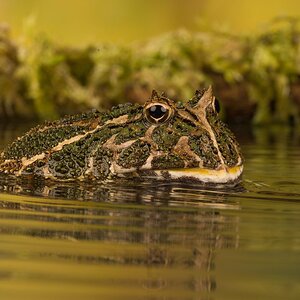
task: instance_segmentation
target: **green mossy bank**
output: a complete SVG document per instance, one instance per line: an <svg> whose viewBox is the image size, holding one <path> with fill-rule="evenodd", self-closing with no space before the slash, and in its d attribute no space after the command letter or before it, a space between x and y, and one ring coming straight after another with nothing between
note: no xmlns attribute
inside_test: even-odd
<svg viewBox="0 0 300 300"><path fill-rule="evenodd" d="M272 22L261 32L247 36L237 36L211 29L198 32L178 31L141 43L128 46L102 45L87 46L86 48L66 47L49 40L43 35L25 36L16 41L11 38L8 26L0 26L0 120L20 118L29 119L51 119L92 108L105 109L119 103L132 102L142 103L148 98L153 88L166 92L169 97L181 101L191 98L195 89L213 84L215 93L222 103L224 116L228 121L245 122L256 124L279 123L298 124L300 120L300 30L299 20L294 18L281 18Z"/></svg>

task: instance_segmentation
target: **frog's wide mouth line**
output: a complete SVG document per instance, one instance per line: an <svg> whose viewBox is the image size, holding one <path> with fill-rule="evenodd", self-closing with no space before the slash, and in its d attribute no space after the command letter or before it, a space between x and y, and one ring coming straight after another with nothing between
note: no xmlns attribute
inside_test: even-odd
<svg viewBox="0 0 300 300"><path fill-rule="evenodd" d="M163 170L156 170L154 171L158 177L164 178L168 177L171 179L192 178L199 181L206 183L225 183L237 180L241 175L243 171L243 166L242 165L229 168L217 170L214 170L202 168L186 168Z"/></svg>

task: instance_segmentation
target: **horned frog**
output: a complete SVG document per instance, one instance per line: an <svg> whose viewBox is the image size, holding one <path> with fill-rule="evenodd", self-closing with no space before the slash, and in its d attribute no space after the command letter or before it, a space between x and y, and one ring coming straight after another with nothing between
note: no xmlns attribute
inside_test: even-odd
<svg viewBox="0 0 300 300"><path fill-rule="evenodd" d="M7 147L0 155L0 172L17 175L38 175L48 179L59 180L104 180L119 177L135 177L185 181L198 181L202 183L233 183L238 181L243 171L243 161L238 144L233 134L228 128L218 117L217 103L211 87L202 91L196 91L195 96L185 104L175 102L167 98L164 94L160 95L154 90L150 98L144 105L132 104L118 105L108 112L100 112L95 110L85 113L66 117L60 120L52 122L47 122L32 129Z"/></svg>

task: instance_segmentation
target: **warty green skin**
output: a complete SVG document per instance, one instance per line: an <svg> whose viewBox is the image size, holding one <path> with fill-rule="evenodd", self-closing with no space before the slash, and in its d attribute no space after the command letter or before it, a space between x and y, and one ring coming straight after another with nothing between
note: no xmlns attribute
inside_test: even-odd
<svg viewBox="0 0 300 300"><path fill-rule="evenodd" d="M210 88L201 92L197 91L194 97L185 105L177 104L164 96L160 96L154 91L151 97L143 106L135 104L127 104L114 107L110 112L104 113L93 111L69 117L53 122L49 122L34 128L11 144L0 155L0 172L8 174L21 175L29 175L33 174L55 180L104 180L116 177L138 176L155 177L159 169L164 178L170 178L167 170L200 168L211 170L225 170L238 166L242 166L242 158L238 144L232 133L219 118L214 106L215 99ZM147 115L152 105L161 105L167 108L168 117L164 120L154 121Z"/></svg>

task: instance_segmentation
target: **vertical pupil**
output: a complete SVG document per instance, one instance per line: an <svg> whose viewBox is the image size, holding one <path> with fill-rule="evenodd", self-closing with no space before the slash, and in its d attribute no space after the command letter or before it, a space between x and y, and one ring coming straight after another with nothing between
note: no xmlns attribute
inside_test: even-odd
<svg viewBox="0 0 300 300"><path fill-rule="evenodd" d="M160 105L153 105L149 110L150 116L156 119L158 119L165 115L166 111L167 111L165 107Z"/></svg>

